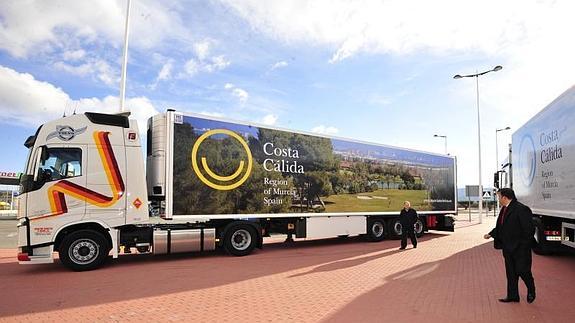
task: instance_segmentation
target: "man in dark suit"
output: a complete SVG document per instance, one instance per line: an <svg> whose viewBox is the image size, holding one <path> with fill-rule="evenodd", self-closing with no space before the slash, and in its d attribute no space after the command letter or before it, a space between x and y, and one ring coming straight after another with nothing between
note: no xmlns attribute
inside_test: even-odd
<svg viewBox="0 0 575 323"><path fill-rule="evenodd" d="M527 297L527 302L532 303L536 296L534 279L531 270L532 261L531 246L535 228L532 219L532 212L530 208L517 201L514 191L509 188L502 188L497 193L501 207L496 226L490 233L484 235L484 239L494 238L494 245L496 249L501 249L505 260L505 264L507 281L507 297L498 300L505 303L512 302L519 302L519 295L518 286L519 276L523 280L528 290Z"/></svg>
<svg viewBox="0 0 575 323"><path fill-rule="evenodd" d="M402 228L402 232L401 245L400 250L404 250L407 246L407 236L410 237L413 248L417 248L417 241L416 236L414 230L414 226L418 218L417 213L411 206L409 201L404 201L404 207L400 213L400 221Z"/></svg>

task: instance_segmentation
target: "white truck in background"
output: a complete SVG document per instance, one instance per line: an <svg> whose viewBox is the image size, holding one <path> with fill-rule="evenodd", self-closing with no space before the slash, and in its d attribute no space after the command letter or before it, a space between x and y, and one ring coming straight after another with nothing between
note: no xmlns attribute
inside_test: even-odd
<svg viewBox="0 0 575 323"><path fill-rule="evenodd" d="M125 114L116 115L93 113L73 115L43 124L24 144L29 150L26 169L20 180L18 220L18 259L21 264L52 263L55 251L64 265L75 271L91 270L101 266L110 253L115 258L134 249L141 253L165 254L213 250L221 246L232 255L245 256L256 247L262 247L263 237L274 233L294 235L298 238L321 238L352 235L366 235L371 242L399 236L402 230L398 217L403 201L409 199L421 215L414 228L419 236L429 229L453 231L453 219L450 215L456 213L456 162L455 157L285 130L197 115L186 115L170 110L149 119L147 134L147 163L145 167L137 124Z"/></svg>
<svg viewBox="0 0 575 323"><path fill-rule="evenodd" d="M512 135L508 162L495 175L495 187L509 187L513 188L518 199L532 209L535 226L535 237L536 244L533 249L537 254L548 254L562 246L575 247L575 85L561 95L528 121Z"/></svg>

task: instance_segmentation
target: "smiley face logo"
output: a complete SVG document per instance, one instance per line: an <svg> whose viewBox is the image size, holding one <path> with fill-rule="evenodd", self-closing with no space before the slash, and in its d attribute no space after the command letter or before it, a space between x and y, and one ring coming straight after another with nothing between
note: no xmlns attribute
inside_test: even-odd
<svg viewBox="0 0 575 323"><path fill-rule="evenodd" d="M253 161L251 152L248 145L244 139L235 132L225 129L213 129L202 134L195 143L192 149L191 157L193 170L201 181L208 186L217 190L230 190L238 187L246 181L251 173ZM239 165L236 171L230 175L224 176L215 173L209 166L205 156L201 156L201 166L210 179L206 178L200 169L198 162L198 151L202 143L211 136L219 134L223 134L235 139L241 144L247 156L247 166L243 159L239 161ZM214 183L213 179L219 182L220 183ZM239 178L242 173L245 174L240 178Z"/></svg>
<svg viewBox="0 0 575 323"><path fill-rule="evenodd" d="M523 182L528 188L532 184L535 176L537 165L537 156L534 141L530 135L524 135L521 140L517 165L518 171L521 176Z"/></svg>

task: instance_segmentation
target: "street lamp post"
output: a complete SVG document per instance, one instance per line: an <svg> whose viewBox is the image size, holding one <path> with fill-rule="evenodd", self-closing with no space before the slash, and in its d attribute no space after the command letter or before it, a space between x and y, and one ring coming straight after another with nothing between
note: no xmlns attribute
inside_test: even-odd
<svg viewBox="0 0 575 323"><path fill-rule="evenodd" d="M501 70L502 66L497 65L493 69L478 73L466 75L461 75L457 74L452 78L457 79L468 77L475 77L476 79L477 112L478 132L478 147L479 177L479 223L482 223L483 201L482 177L481 170L482 172L481 161L481 138L480 117L479 94L479 87L478 82L479 76L486 74L490 72L495 72Z"/></svg>
<svg viewBox="0 0 575 323"><path fill-rule="evenodd" d="M508 126L507 127L499 129L496 129L495 133L496 145L496 172L499 172L499 168L498 149L498 134L500 131L504 131L512 129ZM497 203L497 209L499 209L500 205L499 206L499 201L500 200L496 199Z"/></svg>
<svg viewBox="0 0 575 323"><path fill-rule="evenodd" d="M444 138L444 148L446 156L448 154L447 151L447 136L445 135L440 135L434 134L434 137L437 137Z"/></svg>

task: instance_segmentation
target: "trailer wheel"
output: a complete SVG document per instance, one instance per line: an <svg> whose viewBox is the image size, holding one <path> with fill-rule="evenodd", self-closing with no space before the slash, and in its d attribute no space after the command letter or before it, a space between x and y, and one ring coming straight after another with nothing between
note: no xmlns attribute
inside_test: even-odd
<svg viewBox="0 0 575 323"><path fill-rule="evenodd" d="M105 261L111 249L107 240L102 234L96 231L88 230L81 230L76 232L71 233L64 237L59 249L59 257L62 263L68 268L75 271L86 271L95 269L101 266Z"/></svg>
<svg viewBox="0 0 575 323"><path fill-rule="evenodd" d="M402 234L402 225L399 218L397 219L391 220L391 232L393 237L396 238L400 238Z"/></svg>
<svg viewBox="0 0 575 323"><path fill-rule="evenodd" d="M224 233L224 247L227 252L232 255L237 256L244 256L250 254L256 246L258 240L257 235L255 228L251 225L244 223L237 223L233 224L226 229Z"/></svg>
<svg viewBox="0 0 575 323"><path fill-rule="evenodd" d="M551 251L548 242L545 240L543 224L542 224L541 220L536 218L537 219L533 219L535 230L533 247L532 245L533 252L539 255L547 255L551 253Z"/></svg>
<svg viewBox="0 0 575 323"><path fill-rule="evenodd" d="M385 221L381 219L369 219L368 222L367 235L368 241L377 242L381 241L385 238L386 234L386 228Z"/></svg>
<svg viewBox="0 0 575 323"><path fill-rule="evenodd" d="M423 222L419 217L414 225L414 231L417 237L420 237L424 235L424 226Z"/></svg>

